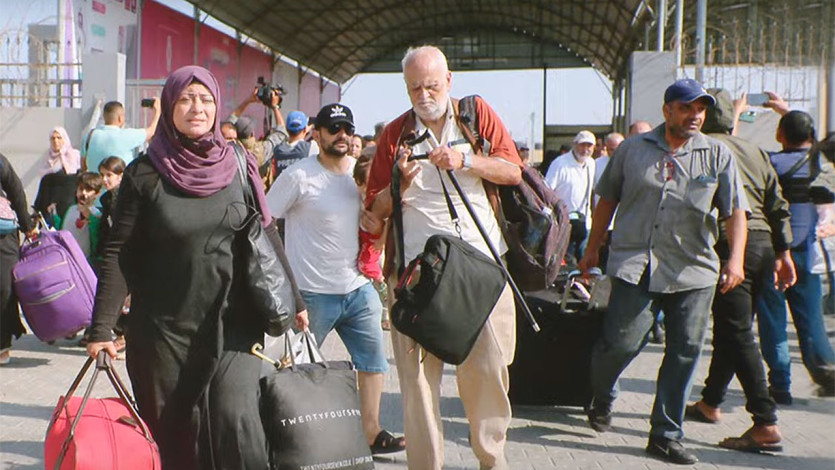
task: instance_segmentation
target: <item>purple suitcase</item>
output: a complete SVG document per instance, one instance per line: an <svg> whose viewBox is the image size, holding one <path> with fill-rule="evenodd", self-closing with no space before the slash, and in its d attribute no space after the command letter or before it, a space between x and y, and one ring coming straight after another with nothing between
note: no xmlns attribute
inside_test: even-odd
<svg viewBox="0 0 835 470"><path fill-rule="evenodd" d="M12 269L14 288L27 322L37 337L43 341L50 341L68 336L89 325L91 321L97 278L73 236L68 231L41 231L35 241L26 241L20 251L20 260Z"/></svg>

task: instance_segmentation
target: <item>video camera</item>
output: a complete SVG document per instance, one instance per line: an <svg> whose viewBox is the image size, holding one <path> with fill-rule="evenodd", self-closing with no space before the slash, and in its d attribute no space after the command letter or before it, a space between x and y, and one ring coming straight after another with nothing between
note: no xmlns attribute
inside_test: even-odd
<svg viewBox="0 0 835 470"><path fill-rule="evenodd" d="M265 84L264 77L259 77L257 83L260 85L256 93L257 98L266 106L272 106L271 92L275 92L278 97L278 104L280 107L285 91L281 84L273 85Z"/></svg>

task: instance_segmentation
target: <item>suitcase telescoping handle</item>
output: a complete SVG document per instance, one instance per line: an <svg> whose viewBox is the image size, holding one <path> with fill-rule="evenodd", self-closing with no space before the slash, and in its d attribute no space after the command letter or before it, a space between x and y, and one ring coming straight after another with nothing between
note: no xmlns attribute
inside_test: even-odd
<svg viewBox="0 0 835 470"><path fill-rule="evenodd" d="M117 393L130 412L130 421L126 420L127 424L138 426L149 443L154 444L154 440L147 426L139 415L134 401L112 364L112 360L105 350L101 350L95 358L89 357L64 396L61 412L65 413L68 421L70 420L68 405L70 399L74 394L90 367L95 362L96 366L75 417L72 421L71 427L55 465L55 470L59 470L62 462L69 448L70 443L73 439L75 430L100 372L104 370ZM48 434L60 413L56 413L47 430Z"/></svg>
<svg viewBox="0 0 835 470"><path fill-rule="evenodd" d="M560 307L563 312L567 312L570 310L568 306L569 299L574 288L577 288L576 294L582 297L583 301L588 302L591 298L591 294L585 286L581 283L577 282L578 278L582 277L582 271L578 270L573 270L568 275L566 280L560 305ZM588 275L591 280L592 289L596 282L598 282L603 275L602 270L599 268L595 267L588 270Z"/></svg>

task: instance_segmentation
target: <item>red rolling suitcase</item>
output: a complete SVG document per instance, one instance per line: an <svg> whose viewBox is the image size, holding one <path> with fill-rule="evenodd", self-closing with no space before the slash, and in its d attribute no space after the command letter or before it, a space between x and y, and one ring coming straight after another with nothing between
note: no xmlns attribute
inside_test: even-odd
<svg viewBox="0 0 835 470"><path fill-rule="evenodd" d="M112 365L105 351L101 351L96 360L89 358L72 384L66 395L60 398L47 429L45 443L45 469L66 470L160 470L161 466L158 449L146 425L139 416L132 398ZM105 371L119 397L99 399L89 397L100 371ZM95 360L95 370L83 398L72 395Z"/></svg>

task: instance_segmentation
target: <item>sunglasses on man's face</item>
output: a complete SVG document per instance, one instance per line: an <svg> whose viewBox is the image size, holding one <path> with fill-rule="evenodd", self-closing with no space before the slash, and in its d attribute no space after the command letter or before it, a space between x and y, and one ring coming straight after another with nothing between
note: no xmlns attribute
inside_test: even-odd
<svg viewBox="0 0 835 470"><path fill-rule="evenodd" d="M344 130L347 135L353 135L355 130L353 126L349 124L345 123L335 123L330 125L326 128L330 134L335 135L339 133L340 129Z"/></svg>

